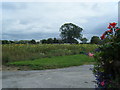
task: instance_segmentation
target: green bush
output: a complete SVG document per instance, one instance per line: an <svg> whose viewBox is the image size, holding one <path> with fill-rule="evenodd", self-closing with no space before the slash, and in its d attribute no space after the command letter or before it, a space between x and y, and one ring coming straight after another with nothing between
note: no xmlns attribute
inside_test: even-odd
<svg viewBox="0 0 120 90"><path fill-rule="evenodd" d="M95 64L94 69L94 71L93 69L97 82L97 87L100 88L120 88L120 28L114 26L116 26L116 23L110 23L109 27L107 27L111 30L106 31L102 36L101 38L103 41L104 42L103 45L98 48L99 50L100 51L95 54L95 59L97 63Z"/></svg>

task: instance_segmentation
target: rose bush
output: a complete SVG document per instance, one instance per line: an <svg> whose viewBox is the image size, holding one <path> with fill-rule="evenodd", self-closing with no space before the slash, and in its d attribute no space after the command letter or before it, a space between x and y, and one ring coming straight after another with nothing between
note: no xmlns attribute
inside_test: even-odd
<svg viewBox="0 0 120 90"><path fill-rule="evenodd" d="M102 41L103 44L99 47L95 55L94 56L96 61L96 65L95 63L93 71L96 78L97 87L100 88L120 88L120 28L116 27L117 23L113 22L114 23L110 23L108 27L109 30L105 31L101 37Z"/></svg>

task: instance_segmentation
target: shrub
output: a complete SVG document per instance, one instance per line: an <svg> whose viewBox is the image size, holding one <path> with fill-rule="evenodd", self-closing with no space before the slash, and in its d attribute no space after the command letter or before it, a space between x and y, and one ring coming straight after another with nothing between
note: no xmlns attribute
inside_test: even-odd
<svg viewBox="0 0 120 90"><path fill-rule="evenodd" d="M107 27L111 30L106 31L101 37L101 38L103 41L103 45L98 48L99 50L100 51L95 54L95 59L97 63L95 65L93 71L95 75L97 82L97 87L100 88L120 88L120 28L116 27L116 24L118 23L110 23L109 27Z"/></svg>

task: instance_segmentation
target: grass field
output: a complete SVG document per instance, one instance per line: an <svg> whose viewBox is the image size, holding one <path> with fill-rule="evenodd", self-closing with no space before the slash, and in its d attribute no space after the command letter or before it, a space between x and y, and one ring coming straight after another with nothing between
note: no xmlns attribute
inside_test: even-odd
<svg viewBox="0 0 120 90"><path fill-rule="evenodd" d="M7 65L18 66L26 66L30 68L31 69L36 70L51 69L60 68L73 66L77 66L85 64L93 64L94 62L94 58L93 57L89 57L85 55L70 55L68 56L59 56L48 58L43 58L34 60L22 61L12 62L7 64Z"/></svg>
<svg viewBox="0 0 120 90"><path fill-rule="evenodd" d="M61 56L74 55L79 54L83 52L87 52L86 53L90 52L94 52L94 50L99 46L92 44L31 44L33 45L29 44L10 44L6 45L2 45L2 62L5 66L6 63L18 61L36 60L37 59L46 58L56 56Z"/></svg>
<svg viewBox="0 0 120 90"><path fill-rule="evenodd" d="M88 55L84 55L81 53L95 52L95 50L98 46L99 45L91 44L9 44L7 45L2 45L2 62L4 66L12 67L10 66L16 67L20 67L21 71L23 67L34 70L50 69L59 68L74 66L77 66L85 64L93 64L95 62L94 59L94 58L86 56Z"/></svg>

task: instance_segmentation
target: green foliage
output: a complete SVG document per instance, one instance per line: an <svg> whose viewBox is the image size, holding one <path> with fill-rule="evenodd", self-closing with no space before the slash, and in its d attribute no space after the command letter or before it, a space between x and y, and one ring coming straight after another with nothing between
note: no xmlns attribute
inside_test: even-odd
<svg viewBox="0 0 120 90"><path fill-rule="evenodd" d="M78 44L79 43L76 39L72 38L68 39L70 40L66 39L63 39L64 44L65 43Z"/></svg>
<svg viewBox="0 0 120 90"><path fill-rule="evenodd" d="M87 43L88 39L86 38L82 38L79 40L81 40L83 44Z"/></svg>
<svg viewBox="0 0 120 90"><path fill-rule="evenodd" d="M120 30L116 31L118 30L116 28L110 28L115 31L114 32L112 31L108 32L110 31L106 31L105 34L107 35L106 38L101 37L105 40L102 41L104 42L103 45L100 46L99 49L100 50L97 54L96 52L95 59L97 63L95 64L94 71L95 75L97 79L97 83L98 87L103 88L120 88ZM104 82L104 85L103 85L100 83ZM103 35L104 37L104 34Z"/></svg>
<svg viewBox="0 0 120 90"><path fill-rule="evenodd" d="M42 44L61 44L65 42L63 40L54 38L55 39L49 38L48 39L44 39L40 41Z"/></svg>
<svg viewBox="0 0 120 90"><path fill-rule="evenodd" d="M61 35L62 39L66 41L66 43L73 43L72 40L76 38L77 39L81 38L82 36L81 32L82 32L83 29L78 26L74 25L76 24L68 23L66 23L60 27L60 33L61 31L60 37Z"/></svg>
<svg viewBox="0 0 120 90"><path fill-rule="evenodd" d="M53 42L52 38L48 38L47 42L48 40L48 44L52 44Z"/></svg>
<svg viewBox="0 0 120 90"><path fill-rule="evenodd" d="M36 42L33 38L31 41L28 42L31 44L36 44Z"/></svg>
<svg viewBox="0 0 120 90"><path fill-rule="evenodd" d="M18 41L13 41L14 43L19 44L27 44L31 41L25 40L20 40Z"/></svg>
<svg viewBox="0 0 120 90"><path fill-rule="evenodd" d="M97 45L83 44L70 44L72 45L68 44L5 44L7 45L2 45L2 60L3 64L6 64L8 62L28 60L32 60L40 58L43 58L55 56L60 56L69 55L80 54L82 52L90 52L97 48L98 47Z"/></svg>
<svg viewBox="0 0 120 90"><path fill-rule="evenodd" d="M42 44L47 44L47 40L45 39L44 39L40 41Z"/></svg>
<svg viewBox="0 0 120 90"><path fill-rule="evenodd" d="M2 44L9 44L11 43L7 40L2 40Z"/></svg>
<svg viewBox="0 0 120 90"><path fill-rule="evenodd" d="M37 69L35 70L42 69L47 69L60 68L72 66L77 66L85 64L90 64L94 63L94 58L86 56L87 55L71 55L69 56L60 56L56 57L46 58L38 59L30 61L20 61L8 63L7 65L11 65L14 66L12 65L17 66L27 66L31 68L32 69Z"/></svg>
<svg viewBox="0 0 120 90"><path fill-rule="evenodd" d="M97 36L93 36L91 39L90 43L93 44L100 44L101 41L99 37Z"/></svg>
<svg viewBox="0 0 120 90"><path fill-rule="evenodd" d="M17 41L7 40L1 40L2 44L34 44L38 43L34 40L21 40Z"/></svg>

